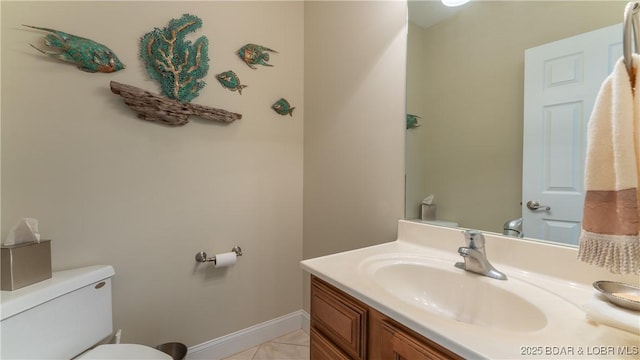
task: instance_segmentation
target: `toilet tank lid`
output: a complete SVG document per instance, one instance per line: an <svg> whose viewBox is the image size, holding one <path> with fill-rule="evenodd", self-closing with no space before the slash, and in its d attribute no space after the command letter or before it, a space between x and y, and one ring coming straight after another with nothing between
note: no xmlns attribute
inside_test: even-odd
<svg viewBox="0 0 640 360"><path fill-rule="evenodd" d="M96 282L112 277L116 273L111 265L97 265L80 268L53 272L51 278L13 291L0 291L0 312L2 320L10 317L44 303L48 301Z"/></svg>

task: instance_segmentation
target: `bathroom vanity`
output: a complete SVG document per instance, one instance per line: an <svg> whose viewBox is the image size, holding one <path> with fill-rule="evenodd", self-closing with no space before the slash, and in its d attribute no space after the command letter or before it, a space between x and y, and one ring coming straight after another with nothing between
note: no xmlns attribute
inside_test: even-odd
<svg viewBox="0 0 640 360"><path fill-rule="evenodd" d="M461 359L461 357L399 323L314 276L312 276L311 285L311 358L315 360L360 359L401 359L430 360Z"/></svg>
<svg viewBox="0 0 640 360"><path fill-rule="evenodd" d="M539 358L637 358L640 353L640 335L589 321L586 316L584 305L592 301L596 291L591 285L596 280L616 280L638 285L639 277L615 275L576 260L577 249L568 247L505 237L497 234L485 234L487 257L496 268L507 275L508 280L499 280L458 269L454 264L462 259L456 250L465 244L462 230L400 220L397 241L303 261L302 268L311 274L311 359L435 359L488 358L492 359Z"/></svg>

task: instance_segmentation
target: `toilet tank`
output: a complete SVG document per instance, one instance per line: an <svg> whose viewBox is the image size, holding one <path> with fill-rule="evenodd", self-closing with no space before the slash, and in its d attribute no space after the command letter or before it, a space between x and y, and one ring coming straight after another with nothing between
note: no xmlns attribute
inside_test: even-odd
<svg viewBox="0 0 640 360"><path fill-rule="evenodd" d="M14 291L1 291L0 321L0 359L71 359L111 334L113 330L112 319L111 278L114 274L113 267L99 265L69 270L54 272L52 278Z"/></svg>

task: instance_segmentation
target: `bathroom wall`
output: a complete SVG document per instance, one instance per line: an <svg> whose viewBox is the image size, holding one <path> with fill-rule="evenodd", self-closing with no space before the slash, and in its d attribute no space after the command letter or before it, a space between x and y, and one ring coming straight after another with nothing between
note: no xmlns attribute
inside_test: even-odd
<svg viewBox="0 0 640 360"><path fill-rule="evenodd" d="M424 126L425 122L429 122L429 118L424 118L424 114L428 111L425 95L429 82L425 81L427 69L425 65L425 60L429 56L426 52L425 29L409 21L408 25L407 46L407 79L406 83L407 93L406 105L408 114L417 115L421 117L418 121L420 127L406 130L406 164L407 174L405 186L405 198L413 200L405 202L405 215L407 219L421 218L420 203L429 193L429 171L428 164L425 160L425 154L429 142L429 138Z"/></svg>
<svg viewBox="0 0 640 360"><path fill-rule="evenodd" d="M403 217L406 9L404 1L378 2L126 2L94 3L77 2L17 3L1 2L2 56L2 237L21 216L40 218L42 236L53 239L53 263L56 270L98 263L113 264L117 273L114 282L115 326L125 329L123 340L151 344L175 340L194 345L299 309L302 305L303 285L299 260L396 239L397 220ZM111 79L157 92L157 84L149 80L137 56L138 37L187 11L202 17L205 26L195 35L206 34L210 40L208 85L195 102L244 114L242 120L223 126L196 119L182 128L171 128L139 120L107 87ZM110 75L84 73L67 64L48 59L27 45L40 42L44 33L19 26L24 23L60 29L108 44L128 66L126 70ZM227 251L239 243L245 254L234 267L219 271L194 264L193 257L197 251ZM248 41L265 45L280 51L272 56L273 68L248 69L233 52ZM247 87L241 95L222 89L212 75L230 69L236 70ZM296 107L293 118L276 115L268 106L283 95Z"/></svg>
<svg viewBox="0 0 640 360"><path fill-rule="evenodd" d="M379 243L395 239L397 222L403 216L404 124L406 21L406 4L402 2L321 2L305 3L305 61L304 200L304 257L307 258Z"/></svg>
<svg viewBox="0 0 640 360"><path fill-rule="evenodd" d="M404 1L366 2L305 2L305 89L304 168L304 259L389 241L396 240L397 220L403 217L404 176L406 29L407 8Z"/></svg>
<svg viewBox="0 0 640 360"><path fill-rule="evenodd" d="M304 3L298 2L1 2L2 139L2 238L20 217L38 217L43 237L52 239L54 271L93 264L114 265L114 326L124 329L123 340L153 345L174 340L192 346L302 308L302 273L298 266L302 256L303 114L303 57ZM138 56L138 38L155 27L162 27L185 12L200 16L204 25L194 36L207 35L209 43L210 68L206 87L193 102L243 114L243 119L226 126L195 118L186 126L175 128L142 121L108 89L111 79L158 93L158 84L149 79ZM21 24L49 27L102 42L116 52L128 68L113 74L89 74L36 52L29 44L40 45L45 32L24 28ZM250 41L279 51L271 56L272 68L249 69L234 52ZM194 263L194 255L203 249L209 253L228 251L237 244L245 251L234 268L218 269ZM232 68L248 87L240 94L223 89L214 76ZM270 107L279 97L286 97L296 108L292 117L277 115Z"/></svg>
<svg viewBox="0 0 640 360"><path fill-rule="evenodd" d="M423 160L421 177L424 184L407 183L407 193L414 196L407 200L407 218L419 217L418 204L428 193L434 193L438 209L438 217L457 221L466 227L502 232L502 222L494 222L495 217L506 220L520 216L522 172L522 137L524 62L525 49L621 22L625 3L619 1L577 2L571 1L543 2L537 1L515 2L471 2L452 17L424 31L414 31L418 27L411 27L410 37L422 36L422 48L414 52L416 56L422 56L424 92L421 102L417 103L414 94L408 98L408 112L423 105L421 128L409 132L406 143L409 149L421 147L421 152L408 155L408 165ZM410 56L408 64L416 62Z"/></svg>

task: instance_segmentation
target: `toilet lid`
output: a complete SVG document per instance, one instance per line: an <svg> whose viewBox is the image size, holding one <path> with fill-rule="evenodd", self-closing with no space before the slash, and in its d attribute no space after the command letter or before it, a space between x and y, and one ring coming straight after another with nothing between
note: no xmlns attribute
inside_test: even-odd
<svg viewBox="0 0 640 360"><path fill-rule="evenodd" d="M165 353L147 346L136 344L104 344L106 345L101 345L83 354L78 359L127 359L154 359L173 360L172 357Z"/></svg>

